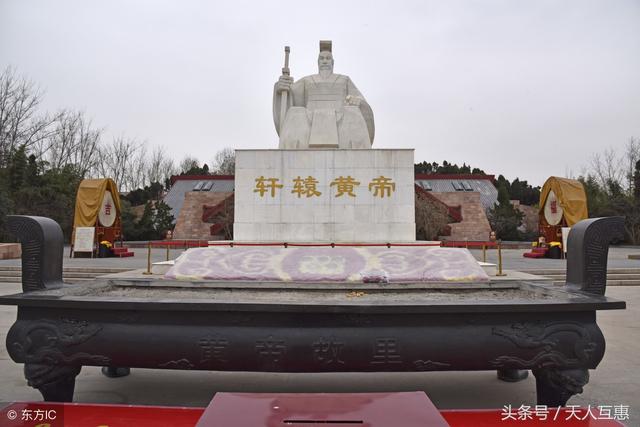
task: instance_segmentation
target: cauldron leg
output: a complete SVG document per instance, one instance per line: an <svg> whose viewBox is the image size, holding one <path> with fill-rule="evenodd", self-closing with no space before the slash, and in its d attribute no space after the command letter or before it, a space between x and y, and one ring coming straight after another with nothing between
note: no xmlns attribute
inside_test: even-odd
<svg viewBox="0 0 640 427"><path fill-rule="evenodd" d="M110 378L115 378L122 377L126 376L130 374L130 368L126 367L122 367L104 366L101 370L102 374Z"/></svg>
<svg viewBox="0 0 640 427"><path fill-rule="evenodd" d="M27 363L24 367L24 372L29 386L36 388L40 391L45 401L64 402L72 402L75 385L75 379L81 370L81 366L77 365L53 365L33 364Z"/></svg>
<svg viewBox="0 0 640 427"><path fill-rule="evenodd" d="M583 390L583 386L587 384L589 380L589 373L587 369L566 369L544 368L542 369L536 369L532 371L536 378L537 404L551 406L555 407L560 406L565 406L569 398L576 394L580 394Z"/></svg>
<svg viewBox="0 0 640 427"><path fill-rule="evenodd" d="M497 378L503 381L508 382L517 382L528 378L528 370L510 369L503 368L497 370Z"/></svg>

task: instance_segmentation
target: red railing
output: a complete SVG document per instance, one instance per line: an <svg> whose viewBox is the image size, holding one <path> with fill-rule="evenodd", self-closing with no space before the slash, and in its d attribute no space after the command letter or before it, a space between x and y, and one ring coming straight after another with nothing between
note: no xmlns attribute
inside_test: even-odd
<svg viewBox="0 0 640 427"><path fill-rule="evenodd" d="M163 241L149 241L148 245L153 248L165 248L168 246L174 249L184 248L199 247L207 247L209 242L206 240L167 240Z"/></svg>
<svg viewBox="0 0 640 427"><path fill-rule="evenodd" d="M200 247L217 247L221 246L238 247L258 247L262 246L279 247L363 247L455 247L477 249L484 247L487 248L498 248L498 242L492 241L454 241L450 240L438 242L424 243L393 243L389 242L373 243L317 243L273 242L246 242L224 241L211 242L206 240L196 240L183 239L179 240L151 241L147 243L153 248L166 248L167 246L173 249Z"/></svg>
<svg viewBox="0 0 640 427"><path fill-rule="evenodd" d="M263 242L259 243L245 242L235 242L231 241L225 242L210 242L202 240L168 240L164 241L151 241L147 244L153 248L164 248L168 247L176 249L183 248L217 246L242 247L244 246L253 247L266 246L275 247L280 246L285 247L390 247L440 247L442 243L362 243L300 243L278 242Z"/></svg>
<svg viewBox="0 0 640 427"><path fill-rule="evenodd" d="M481 247L490 248L498 247L498 243L493 241L453 241L450 240L446 241L442 241L441 244L442 247L453 247L476 248L483 248Z"/></svg>

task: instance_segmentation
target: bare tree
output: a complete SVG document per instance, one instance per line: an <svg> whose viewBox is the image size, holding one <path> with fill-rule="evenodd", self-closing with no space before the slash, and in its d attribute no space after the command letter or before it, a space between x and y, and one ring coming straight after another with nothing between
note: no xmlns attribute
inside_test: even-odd
<svg viewBox="0 0 640 427"><path fill-rule="evenodd" d="M595 178L597 183L603 190L608 191L613 185L628 193L632 191L634 183L634 178L635 164L640 158L640 138L631 137L628 141L623 151L619 153L611 147L600 153L593 154L590 160L590 167L588 171L582 173L583 176L591 175Z"/></svg>
<svg viewBox="0 0 640 427"><path fill-rule="evenodd" d="M154 147L149 156L148 149L148 144L135 139L119 136L109 144L103 145L100 149L100 158L92 173L94 177L110 177L118 184L120 191L129 191L144 187L156 182L164 184L165 180L176 173L176 168L173 160L167 156L163 147ZM197 167L197 160L193 159L188 163L194 162Z"/></svg>
<svg viewBox="0 0 640 427"><path fill-rule="evenodd" d="M150 184L156 182L164 184L165 180L176 174L176 168L173 159L167 156L164 147L160 146L154 147L147 166L147 177Z"/></svg>
<svg viewBox="0 0 640 427"><path fill-rule="evenodd" d="M199 160L194 157L188 155L183 158L179 165L179 168L181 173L185 173L192 169L197 168L199 168Z"/></svg>
<svg viewBox="0 0 640 427"><path fill-rule="evenodd" d="M9 155L20 146L24 146L28 150L35 144L49 136L51 124L56 120L55 116L40 115L37 111L42 99L42 93L33 82L23 77L18 77L13 68L8 67L0 73L0 167L5 167Z"/></svg>
<svg viewBox="0 0 640 427"><path fill-rule="evenodd" d="M626 168L626 172L627 186L628 191L632 191L634 184L634 178L635 166L638 160L640 160L640 138L629 137L630 138L625 147L624 160Z"/></svg>
<svg viewBox="0 0 640 427"><path fill-rule="evenodd" d="M59 169L72 165L81 176L108 177L114 179L123 191L141 188L155 182L164 183L165 179L176 173L175 161L168 157L163 147L154 148L149 154L145 142L123 136L115 137L108 145L102 142L103 129L95 128L83 111L62 110L55 114L43 115L37 112L42 99L42 93L33 82L16 74L13 68L9 67L0 73L0 168L5 167L10 155L21 147L27 152L35 155L38 160L43 162L45 168ZM198 168L198 160L187 157L181 165L189 169L194 166Z"/></svg>
<svg viewBox="0 0 640 427"><path fill-rule="evenodd" d="M139 143L139 145L133 156L129 158L127 171L125 174L125 188L130 191L138 188L142 188L148 184L148 174L147 176L148 169L147 148L146 142Z"/></svg>
<svg viewBox="0 0 640 427"><path fill-rule="evenodd" d="M215 155L212 163L213 167L213 174L218 175L233 175L235 172L235 150L231 148L227 147L219 151Z"/></svg>
<svg viewBox="0 0 640 427"><path fill-rule="evenodd" d="M625 169L623 166L623 159L617 155L613 148L610 148L601 153L595 153L590 160L590 164L593 174L601 188L607 189L611 183L615 183L622 184L625 173Z"/></svg>
<svg viewBox="0 0 640 427"><path fill-rule="evenodd" d="M100 150L100 158L96 165L93 175L97 177L112 178L119 187L120 191L126 191L138 188L136 184L139 179L139 175L135 168L141 168L140 161L145 159L139 155L144 145L135 139L120 136L114 138L110 144L103 145Z"/></svg>
<svg viewBox="0 0 640 427"><path fill-rule="evenodd" d="M54 124L54 132L40 145L40 158L47 161L49 167L53 169L60 169L68 165L73 165L81 176L85 176L88 172L94 168L99 158L99 147L102 129L93 129L91 119L86 119L82 111L63 111L58 116Z"/></svg>

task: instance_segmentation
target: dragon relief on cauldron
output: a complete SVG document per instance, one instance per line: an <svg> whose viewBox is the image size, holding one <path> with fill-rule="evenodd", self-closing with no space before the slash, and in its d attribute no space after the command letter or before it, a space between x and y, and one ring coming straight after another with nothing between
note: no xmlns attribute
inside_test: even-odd
<svg viewBox="0 0 640 427"><path fill-rule="evenodd" d="M9 347L13 359L23 360L25 364L66 365L73 365L89 364L106 365L110 363L110 359L106 356L89 354L84 352L77 352L67 355L65 349L82 343L94 336L101 330L102 326L79 320L66 318L62 318L58 321L42 320L27 322L24 327L19 322L11 329L9 338L12 342Z"/></svg>
<svg viewBox="0 0 640 427"><path fill-rule="evenodd" d="M598 344L592 340L587 328L576 322L563 322L546 324L518 322L507 328L492 327L492 334L506 338L521 349L539 350L531 359L525 359L515 356L506 355L500 356L490 362L495 367L513 367L529 369L534 368L586 366ZM573 343L573 358L559 348L560 341L557 334L572 334L578 337Z"/></svg>

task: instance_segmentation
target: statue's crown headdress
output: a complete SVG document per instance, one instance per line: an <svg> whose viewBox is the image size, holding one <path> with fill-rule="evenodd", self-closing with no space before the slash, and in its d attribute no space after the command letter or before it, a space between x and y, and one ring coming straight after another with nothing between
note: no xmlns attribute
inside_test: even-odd
<svg viewBox="0 0 640 427"><path fill-rule="evenodd" d="M320 49L318 50L321 52L325 51L332 52L332 41L330 40L320 40L319 44Z"/></svg>

